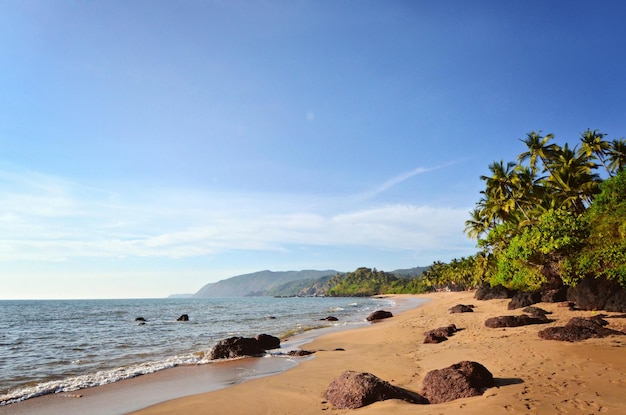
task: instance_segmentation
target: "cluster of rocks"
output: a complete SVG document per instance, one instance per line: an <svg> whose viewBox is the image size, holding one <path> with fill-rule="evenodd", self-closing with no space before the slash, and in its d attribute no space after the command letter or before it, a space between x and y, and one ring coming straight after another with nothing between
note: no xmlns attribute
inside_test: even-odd
<svg viewBox="0 0 626 415"><path fill-rule="evenodd" d="M137 317L136 316L135 321L140 325L144 325L147 323L147 319L141 316ZM189 321L189 317L188 314L182 314L178 319L177 317L177 321Z"/></svg>
<svg viewBox="0 0 626 415"><path fill-rule="evenodd" d="M507 299L512 299L507 308L512 309L522 308L539 302L552 303L570 302L575 304L576 308L580 310L603 310L613 312L626 312L626 289L620 286L618 281L610 281L605 278L599 278L587 277L582 280L574 287L561 287L531 292L519 292L500 285L493 286L485 285L478 288L475 294L476 300Z"/></svg>
<svg viewBox="0 0 626 415"><path fill-rule="evenodd" d="M458 331L458 330L455 324L450 324L450 325L431 330L424 333L425 337L424 342L426 344L437 344L447 340L451 336Z"/></svg>
<svg viewBox="0 0 626 415"><path fill-rule="evenodd" d="M595 316L586 318L580 317L575 317L569 320L565 326L551 327L542 330L537 333L539 337L546 340L552 340L567 341L571 342L580 341L591 338L600 338L612 335L625 335L625 333L607 328L608 322L600 316Z"/></svg>
<svg viewBox="0 0 626 415"><path fill-rule="evenodd" d="M412 392L395 386L369 373L349 371L344 372L331 382L324 395L325 399L337 408L342 409L356 409L380 401L391 399L399 399L416 404L440 403L462 398L481 395L485 389L494 386L494 380L492 374L480 363L467 361L463 361L446 368L428 372L424 379L421 393Z"/></svg>

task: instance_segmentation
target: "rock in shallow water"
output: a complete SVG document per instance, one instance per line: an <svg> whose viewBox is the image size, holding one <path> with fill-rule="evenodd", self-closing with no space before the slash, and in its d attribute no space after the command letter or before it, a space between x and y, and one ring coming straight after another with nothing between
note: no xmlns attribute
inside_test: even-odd
<svg viewBox="0 0 626 415"><path fill-rule="evenodd" d="M393 317L393 315L391 312L382 310L378 310L373 312L367 317L367 321L374 321Z"/></svg>
<svg viewBox="0 0 626 415"><path fill-rule="evenodd" d="M209 359L213 360L220 359L229 359L247 356L259 356L265 354L266 349L267 350L275 349L280 347L280 340L276 337L265 334L261 334L256 338L234 337L222 340L215 345L209 354Z"/></svg>

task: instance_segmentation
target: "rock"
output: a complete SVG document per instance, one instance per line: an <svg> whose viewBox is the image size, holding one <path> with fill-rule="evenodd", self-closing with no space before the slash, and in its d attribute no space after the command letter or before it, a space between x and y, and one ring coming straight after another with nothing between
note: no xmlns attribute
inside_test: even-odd
<svg viewBox="0 0 626 415"><path fill-rule="evenodd" d="M440 333L433 331L426 333L424 341L425 344L437 344L442 342L448 340L446 336L440 334Z"/></svg>
<svg viewBox="0 0 626 415"><path fill-rule="evenodd" d="M601 328L609 324L607 321L603 319L603 316L593 316L591 317L574 317L570 319L566 325L567 326L582 327L592 329L596 329Z"/></svg>
<svg viewBox="0 0 626 415"><path fill-rule="evenodd" d="M609 323L601 317L597 316L588 318L576 317L569 320L566 326L553 327L547 328L538 332L538 336L545 340L554 340L574 342L575 341L581 341L590 338L600 338L612 335L624 335L625 333L604 327Z"/></svg>
<svg viewBox="0 0 626 415"><path fill-rule="evenodd" d="M539 292L517 292L512 298L508 305L508 309L511 310L526 307L536 303L540 302L541 296Z"/></svg>
<svg viewBox="0 0 626 415"><path fill-rule="evenodd" d="M329 316L323 319L320 320L324 321L338 321L339 319L333 316Z"/></svg>
<svg viewBox="0 0 626 415"><path fill-rule="evenodd" d="M507 288L501 285L497 285L492 287L488 285L483 285L477 289L475 295L475 299L480 300L502 299L511 298L515 291L507 289Z"/></svg>
<svg viewBox="0 0 626 415"><path fill-rule="evenodd" d="M458 313L473 312L474 305L470 305L458 304L449 309L450 314L451 313Z"/></svg>
<svg viewBox="0 0 626 415"><path fill-rule="evenodd" d="M187 314L183 314L176 320L179 321L189 321L189 316Z"/></svg>
<svg viewBox="0 0 626 415"><path fill-rule="evenodd" d="M536 316L532 317L527 315L520 315L518 316L502 316L490 318L485 321L485 326L490 328L513 327L536 324L544 324L550 322L545 316L541 317Z"/></svg>
<svg viewBox="0 0 626 415"><path fill-rule="evenodd" d="M367 321L373 321L390 318L394 316L391 312L382 310L378 310L373 312L367 317Z"/></svg>
<svg viewBox="0 0 626 415"><path fill-rule="evenodd" d="M260 347L265 350L269 350L276 349L280 348L280 339L274 336L273 336L266 334L260 334L256 336L257 343L258 342Z"/></svg>
<svg viewBox="0 0 626 415"><path fill-rule="evenodd" d="M523 312L528 314L532 317L547 318L546 315L551 314L553 314L541 308L532 306L529 306L522 309Z"/></svg>
<svg viewBox="0 0 626 415"><path fill-rule="evenodd" d="M254 338L236 337L232 337L227 339L222 340L215 345L209 354L209 359L213 360L220 359L229 359L246 356L259 356L265 354L265 349L260 344L258 340Z"/></svg>
<svg viewBox="0 0 626 415"><path fill-rule="evenodd" d="M575 303L578 308L582 310L601 310L606 309L607 304L613 309L611 311L626 312L626 304L619 299L626 300L626 290L620 286L618 282L614 281L609 281L605 278L600 278L586 277L578 283L577 287L569 287L567 294L567 300ZM617 295L614 300L610 299ZM618 308L625 307L622 309Z"/></svg>
<svg viewBox="0 0 626 415"><path fill-rule="evenodd" d="M294 357L301 357L310 355L314 353L316 353L315 352L304 350L292 350L287 353L287 355Z"/></svg>
<svg viewBox="0 0 626 415"><path fill-rule="evenodd" d="M457 330L456 326L454 324L450 324L450 325L431 330L424 333L425 335L424 344L437 344L447 340L449 336L453 335Z"/></svg>
<svg viewBox="0 0 626 415"><path fill-rule="evenodd" d="M626 312L626 289L621 289L610 297L608 299L605 305L604 310L612 312Z"/></svg>
<svg viewBox="0 0 626 415"><path fill-rule="evenodd" d="M136 316L135 321L140 322L146 322L146 319L143 317L137 317Z"/></svg>
<svg viewBox="0 0 626 415"><path fill-rule="evenodd" d="M482 395L484 388L488 388L494 386L494 382L492 374L480 363L468 361L463 361L443 369L430 371L426 374L423 384L422 395L432 404L447 402L456 399L475 396Z"/></svg>
<svg viewBox="0 0 626 415"><path fill-rule="evenodd" d="M560 288L543 291L542 290L541 295L540 302L551 303L559 303L567 300L567 287L564 286Z"/></svg>
<svg viewBox="0 0 626 415"><path fill-rule="evenodd" d="M345 371L332 381L325 392L324 398L338 409L356 409L373 403L379 401L390 399L399 399L413 403L428 403L422 396L393 386L390 384L369 373L363 373L351 371Z"/></svg>
<svg viewBox="0 0 626 415"><path fill-rule="evenodd" d="M457 330L456 326L454 324L450 324L450 325L444 327L440 327L435 329L424 332L425 336L431 333L435 334L439 336L450 336L456 332Z"/></svg>

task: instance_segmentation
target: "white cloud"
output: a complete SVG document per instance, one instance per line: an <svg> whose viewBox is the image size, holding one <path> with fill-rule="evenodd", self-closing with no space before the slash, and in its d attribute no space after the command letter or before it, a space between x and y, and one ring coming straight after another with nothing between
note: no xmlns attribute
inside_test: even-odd
<svg viewBox="0 0 626 415"><path fill-rule="evenodd" d="M403 204L363 208L358 204L348 205L330 200L321 202L318 198L286 195L214 194L201 191L160 190L156 193L127 192L122 194L84 186L36 174L11 175L0 173L0 261L60 261L72 258L110 258L143 257L180 258L214 255L227 251L287 251L294 245L336 246L360 246L383 250L419 250L447 249L458 244L468 209ZM416 169L386 182L379 190L388 188L426 170ZM325 206L326 212L317 211L312 206ZM327 211L333 205L340 206L337 211Z"/></svg>

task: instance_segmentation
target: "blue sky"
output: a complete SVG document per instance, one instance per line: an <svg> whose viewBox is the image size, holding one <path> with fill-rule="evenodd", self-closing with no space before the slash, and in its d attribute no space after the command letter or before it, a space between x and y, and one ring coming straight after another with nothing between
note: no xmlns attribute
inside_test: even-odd
<svg viewBox="0 0 626 415"><path fill-rule="evenodd" d="M334 269L347 272L363 266L387 270L428 265L475 253L474 243L463 234L464 223L478 198L489 162L514 159L524 148L518 140L534 129L556 134L557 141L575 144L585 128L599 129L613 139L626 134L626 5L620 1L193 1L0 1L0 298L77 298L158 297L196 291L206 283L239 274L261 270Z"/></svg>

